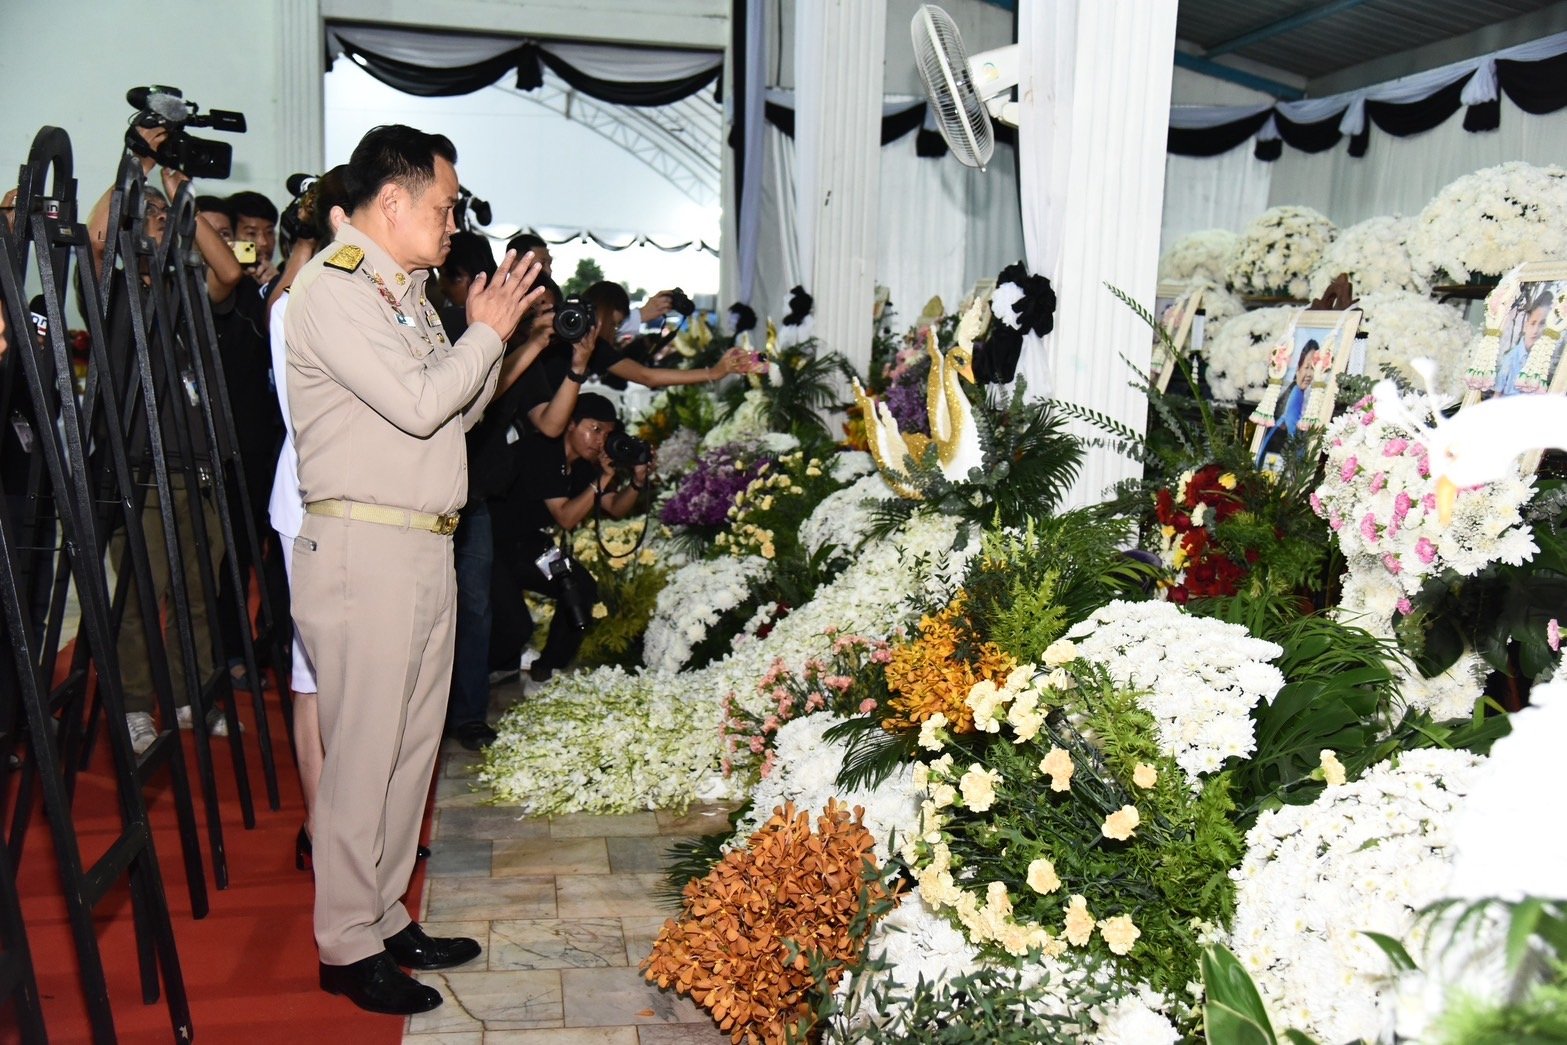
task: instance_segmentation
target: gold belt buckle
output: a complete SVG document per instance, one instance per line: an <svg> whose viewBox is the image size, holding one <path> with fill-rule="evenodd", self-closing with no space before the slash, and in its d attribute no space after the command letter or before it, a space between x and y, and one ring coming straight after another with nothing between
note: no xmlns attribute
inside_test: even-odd
<svg viewBox="0 0 1567 1045"><path fill-rule="evenodd" d="M443 514L437 516L434 531L437 535L447 536L455 533L460 517L457 513Z"/></svg>

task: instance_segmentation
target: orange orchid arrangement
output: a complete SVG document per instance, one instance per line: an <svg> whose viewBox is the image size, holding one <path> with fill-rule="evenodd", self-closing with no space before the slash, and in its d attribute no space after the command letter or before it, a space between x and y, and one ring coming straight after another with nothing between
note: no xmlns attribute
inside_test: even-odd
<svg viewBox="0 0 1567 1045"><path fill-rule="evenodd" d="M965 703L973 686L984 679L1000 684L1017 665L1014 659L994 643L977 639L967 625L965 595L961 591L945 610L920 620L916 639L894 647L884 673L891 696L888 707L895 713L882 721L887 731L914 729L937 713L944 715L952 733L965 733L973 731L973 710Z"/></svg>
<svg viewBox="0 0 1567 1045"><path fill-rule="evenodd" d="M848 964L858 960L867 923L861 911L896 898L876 873L873 836L863 825L863 813L830 800L812 832L810 812L797 812L791 802L779 807L743 850L732 851L705 877L686 884L681 917L666 922L641 968L649 981L692 997L738 1045L782 1045L812 1021L812 993L819 987L810 958L824 960L829 970L826 989L831 990Z"/></svg>

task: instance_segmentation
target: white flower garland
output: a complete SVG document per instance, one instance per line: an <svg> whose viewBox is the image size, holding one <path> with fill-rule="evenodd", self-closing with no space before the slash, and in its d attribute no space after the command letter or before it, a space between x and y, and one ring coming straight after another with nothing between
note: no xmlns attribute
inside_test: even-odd
<svg viewBox="0 0 1567 1045"><path fill-rule="evenodd" d="M848 790L837 787L836 779L847 751L847 742L828 742L822 734L845 720L828 713L815 713L787 721L777 730L771 768L752 791L752 807L739 822L730 844L741 846L769 820L775 808L792 801L798 810L821 811L832 797L851 809L864 809L863 824L876 841L875 849L877 864L885 865L896 850L890 843L895 837L899 843L919 827L919 806L913 786L914 763L905 763L878 785Z"/></svg>
<svg viewBox="0 0 1567 1045"><path fill-rule="evenodd" d="M1272 207L1250 223L1242 234L1240 243L1226 275L1228 284L1238 293L1244 295L1281 295L1299 299L1305 298L1310 290L1309 278L1337 233L1336 227L1326 216L1311 208L1298 206Z"/></svg>
<svg viewBox="0 0 1567 1045"><path fill-rule="evenodd" d="M621 813L642 809L683 808L695 800L733 797L737 780L722 777L719 727L726 694L752 714L764 712L766 698L755 685L775 659L797 671L808 658L830 656L833 640L828 628L865 635L886 635L906 619L910 595L936 590L944 603L964 574L969 557L977 553L977 539L962 549L950 549L958 526L951 517L922 513L911 519L895 537L866 546L855 565L819 589L814 599L777 621L766 637L745 645L706 668L676 673L645 671L633 676L616 667L564 674L533 697L513 707L496 727L500 737L487 751L478 779L493 789L498 801L517 804L520 815L551 815L568 812Z"/></svg>
<svg viewBox="0 0 1567 1045"><path fill-rule="evenodd" d="M1522 262L1567 257L1567 170L1554 166L1540 167L1516 160L1459 177L1439 191L1421 213L1407 244L1415 269L1436 283L1447 281L1463 283L1482 276L1500 276Z"/></svg>
<svg viewBox="0 0 1567 1045"><path fill-rule="evenodd" d="M1231 404L1238 402L1259 402L1266 389L1272 353L1276 345L1286 340L1298 307L1279 306L1255 310L1227 320L1205 337L1202 352L1208 363L1206 375L1210 391L1217 402Z"/></svg>
<svg viewBox="0 0 1567 1045"><path fill-rule="evenodd" d="M1138 704L1154 718L1162 749L1182 766L1194 790L1200 788L1202 777L1219 771L1228 759L1250 755L1256 746L1250 712L1260 701L1271 701L1286 680L1270 662L1283 654L1279 645L1252 637L1243 626L1188 614L1174 603L1113 601L1068 632L1082 658L1104 665L1115 684L1138 691Z"/></svg>
<svg viewBox="0 0 1567 1045"><path fill-rule="evenodd" d="M826 546L833 545L852 557L868 535L874 523L872 508L876 502L896 500L898 496L886 483L878 471L861 477L852 484L825 497L800 527L800 543L809 554L814 555Z"/></svg>
<svg viewBox="0 0 1567 1045"><path fill-rule="evenodd" d="M1461 394L1473 329L1458 309L1434 301L1422 294L1396 291L1366 293L1355 303L1364 315L1360 329L1366 333L1366 374L1374 378L1381 377L1384 366L1392 368L1418 388L1422 379L1410 364L1413 359L1423 357L1431 359L1437 364L1435 387L1439 394L1456 397Z"/></svg>
<svg viewBox="0 0 1567 1045"><path fill-rule="evenodd" d="M1314 804L1264 812L1247 836L1248 850L1240 868L1230 873L1238 886L1231 947L1252 976L1278 1027L1299 1029L1322 1041L1380 1040L1391 1026L1395 980L1389 960L1362 932L1375 930L1401 939L1408 936L1418 909L1441 896L1448 874L1452 823L1482 760L1466 751L1416 750L1374 767L1353 783L1329 786Z"/></svg>
<svg viewBox="0 0 1567 1045"><path fill-rule="evenodd" d="M1356 297L1400 290L1426 296L1431 288L1428 281L1416 271L1410 258L1407 241L1415 226L1415 219L1393 215L1370 218L1343 230L1324 252L1309 280L1311 296L1320 296L1339 274L1349 274Z"/></svg>
<svg viewBox="0 0 1567 1045"><path fill-rule="evenodd" d="M742 604L771 571L771 565L759 556L736 557L723 556L712 560L696 560L677 569L658 596L644 639L644 663L653 671L676 672L687 664L695 647L705 639L710 628L728 611Z"/></svg>
<svg viewBox="0 0 1567 1045"><path fill-rule="evenodd" d="M1187 234L1167 250L1159 260L1158 277L1161 282L1189 283L1203 279L1220 285L1226 281L1228 271L1240 246L1241 238L1235 232L1225 229L1208 229Z"/></svg>

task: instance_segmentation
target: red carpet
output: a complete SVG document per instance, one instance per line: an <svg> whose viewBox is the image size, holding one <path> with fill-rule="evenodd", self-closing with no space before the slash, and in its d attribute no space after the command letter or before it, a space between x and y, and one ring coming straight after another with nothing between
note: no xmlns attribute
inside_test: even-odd
<svg viewBox="0 0 1567 1045"><path fill-rule="evenodd" d="M319 989L311 924L312 876L293 867L293 842L303 818L299 788L275 691L266 691L282 804L278 813L267 807L253 718L248 707L244 711L247 763L258 825L247 832L242 824L227 740L213 739L230 879L226 891L214 888L204 826L200 826L211 910L204 920L192 920L168 775L146 791L197 1041L211 1042L294 1042L306 1031L311 1039L343 1043L400 1042L404 1018L369 1014ZM18 884L50 1041L83 1043L91 1038L48 825L38 813L29 832ZM141 1001L128 890L123 885L97 909L100 945L120 1042L169 1042L174 1038L164 999L147 1006ZM119 827L105 744L99 743L92 768L81 776L75 803L76 827L86 865L104 851ZM0 1009L0 1043L21 1040L10 1005ZM424 877L421 864L410 887L410 908L416 912ZM183 739L195 789L193 743L187 732ZM204 824L199 788L195 800L198 825Z"/></svg>

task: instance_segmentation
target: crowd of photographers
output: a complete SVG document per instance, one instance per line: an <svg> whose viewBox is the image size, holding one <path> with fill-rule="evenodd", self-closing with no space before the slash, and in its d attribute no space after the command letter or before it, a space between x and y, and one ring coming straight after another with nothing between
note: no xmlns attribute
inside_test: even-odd
<svg viewBox="0 0 1567 1045"><path fill-rule="evenodd" d="M568 554L570 532L601 517L623 518L645 503L655 461L648 446L625 432L611 399L584 388L624 389L629 381L652 388L711 381L745 370L750 357L735 351L707 370L656 366L652 351L695 306L680 289L661 291L634 308L621 284L601 281L569 301L552 278L549 246L536 235L523 233L501 248L535 255L549 291L507 343L498 388L479 425L468 433L469 496L454 540L459 624L446 732L474 751L495 739L487 720L491 684L526 672L528 682L541 683L572 663L597 601L592 577ZM321 177L294 174L283 188L289 200L281 211L265 194L248 190L224 196L196 193L196 246L207 266L207 285L250 505L265 546L261 562L249 562L248 548L225 549L210 498L203 498L212 568L220 581L218 622L208 621L193 560L183 568L201 672L211 671L209 626L218 627L236 684L246 684L235 604L249 593L234 590L220 557L238 555L241 575L267 585L275 606L288 607L287 557L301 517L283 366L283 317L292 280L313 255L331 243L341 220L341 167ZM227 176L229 147L191 137L170 115L186 102L152 93L125 138L145 172L146 231L155 241L166 235L169 202L192 175ZM466 328L465 302L474 278L495 274L497 251L488 236L460 229L429 285L431 301L453 344ZM127 670L127 715L133 746L140 754L157 736L148 659L134 592L121 633L121 661ZM170 607L170 564L161 560L158 504L151 497L145 513L158 604ZM530 652L534 626L524 598L528 591L556 601L556 612L540 651ZM111 193L105 192L87 219L95 266L102 263ZM308 703L315 689L309 654L295 638L293 690ZM240 114L213 114L217 121L185 124L243 130ZM302 752L311 748L313 715L306 713L295 728ZM189 510L188 494L175 476L170 481L178 516ZM184 704L180 658L173 657L176 703ZM124 553L123 536L111 545L112 566ZM463 190L464 200L476 213L488 208ZM221 735L224 722L214 711L207 725ZM179 725L191 726L186 707Z"/></svg>

